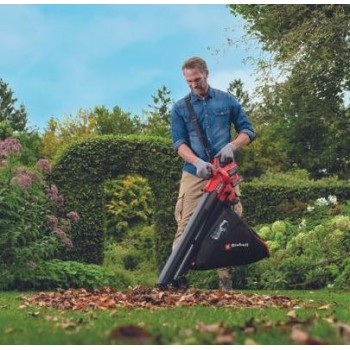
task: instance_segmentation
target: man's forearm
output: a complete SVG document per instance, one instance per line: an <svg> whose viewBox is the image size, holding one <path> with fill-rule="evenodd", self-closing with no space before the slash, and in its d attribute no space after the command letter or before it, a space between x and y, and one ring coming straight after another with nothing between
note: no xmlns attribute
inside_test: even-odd
<svg viewBox="0 0 350 350"><path fill-rule="evenodd" d="M236 149L240 148L241 147L249 144L250 142L250 138L246 133L242 132L243 133L239 133L237 136L231 143L234 147Z"/></svg>
<svg viewBox="0 0 350 350"><path fill-rule="evenodd" d="M182 144L178 149L178 152L179 156L187 162L193 164L197 161L198 157L194 154L190 147L189 148L186 144Z"/></svg>

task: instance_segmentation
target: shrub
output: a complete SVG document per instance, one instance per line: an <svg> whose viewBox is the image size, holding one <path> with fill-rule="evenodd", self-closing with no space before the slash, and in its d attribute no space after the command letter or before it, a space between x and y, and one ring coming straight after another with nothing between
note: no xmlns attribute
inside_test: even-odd
<svg viewBox="0 0 350 350"><path fill-rule="evenodd" d="M142 224L151 224L153 213L153 202L154 200L151 189L148 184L147 179L139 176L127 176L120 178L106 181L104 185L104 191L106 198L106 208L107 212L106 223L106 230L108 235L115 238L118 242L122 239L127 230L131 229L136 226Z"/></svg>
<svg viewBox="0 0 350 350"><path fill-rule="evenodd" d="M64 194L67 208L77 210L81 218L79 226L72 234L72 238L76 245L64 258L68 260L76 260L99 264L103 262L104 255L105 231L105 220L103 183L107 180L123 175L135 174L147 178L155 198L154 209L154 223L157 231L156 244L157 256L159 265L163 265L171 250L171 244L176 226L173 214L181 172L182 161L174 153L169 140L153 137L123 136L101 136L78 142L68 147L55 162L52 179L59 187Z"/></svg>
<svg viewBox="0 0 350 350"><path fill-rule="evenodd" d="M118 242L109 241L106 246L104 261L103 266L110 271L124 271L131 279L131 285L141 284L151 286L155 286L158 270L155 257L155 230L154 225L146 226L139 225L132 230L129 230L122 241Z"/></svg>
<svg viewBox="0 0 350 350"><path fill-rule="evenodd" d="M315 181L309 179L306 171L302 170L294 170L296 171L283 174L275 173L268 173L262 177L248 182L243 182L241 186L242 192L242 202L244 209L244 214L245 218L250 225L257 225L287 218L292 221L297 222L304 214L307 210L308 204L311 200L315 200L322 197L327 198L331 195L335 195L339 201L344 202L350 198L350 183L338 180L334 177L330 177Z"/></svg>
<svg viewBox="0 0 350 350"><path fill-rule="evenodd" d="M68 261L53 260L49 261L44 261L22 274L17 274L9 288L9 289L28 290L44 290L78 288L93 289L108 286L114 287L120 289L126 289L130 284L130 279L125 272L115 270L112 272L101 266L92 264L86 264L74 261Z"/></svg>
<svg viewBox="0 0 350 350"><path fill-rule="evenodd" d="M1 272L0 279L0 287L5 289L15 281L19 281L21 276L25 276L35 266L56 256L62 246L68 249L72 247L72 243L67 234L80 218L75 212L66 213L63 205L64 200L55 185L46 182L43 173L50 171L50 163L45 160L38 161L37 169L27 169L19 166L16 159L20 155L21 146L18 140L11 137L0 142L0 160L1 164L0 173L0 265Z"/></svg>
<svg viewBox="0 0 350 350"><path fill-rule="evenodd" d="M347 212L347 205L341 205L335 201L333 197L316 199L298 225L285 220L265 225L259 229L268 232L267 228L282 226L282 221L287 230L283 233L278 231L267 241L271 254L270 258L240 269L234 275L234 285L242 288L257 289L311 289L327 287L349 288L350 276L350 260L349 256L350 246L350 216L344 215L342 211ZM339 210L334 211L335 207Z"/></svg>

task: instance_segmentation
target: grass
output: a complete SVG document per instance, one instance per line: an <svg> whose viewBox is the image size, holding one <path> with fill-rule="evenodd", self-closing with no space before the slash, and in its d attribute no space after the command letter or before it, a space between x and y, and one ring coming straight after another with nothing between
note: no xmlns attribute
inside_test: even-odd
<svg viewBox="0 0 350 350"><path fill-rule="evenodd" d="M279 308L251 308L233 309L221 307L204 307L196 306L149 310L143 309L122 309L81 312L77 311L63 311L54 309L35 307L21 308L21 295L27 295L31 293L7 292L0 292L0 345L53 345L80 344L84 345L109 344L212 344L220 342L220 334L230 334L233 344L255 343L260 344L296 344L290 337L293 327L298 327L309 335L310 339L323 343L338 344L350 343L350 330L340 332L337 324L342 323L346 329L350 323L349 292L324 290L316 291L261 291L260 294L282 294L300 300L300 307L294 310L295 316L287 315L291 310ZM146 333L146 337L141 334L131 337L123 337L116 328L121 326L137 326ZM212 329L201 326L201 324L217 326Z"/></svg>

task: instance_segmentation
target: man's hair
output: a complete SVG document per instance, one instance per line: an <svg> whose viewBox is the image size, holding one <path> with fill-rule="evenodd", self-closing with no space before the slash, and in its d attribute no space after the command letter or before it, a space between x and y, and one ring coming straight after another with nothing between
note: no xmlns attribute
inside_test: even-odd
<svg viewBox="0 0 350 350"><path fill-rule="evenodd" d="M193 69L198 68L201 73L209 71L208 70L207 66L206 61L199 57L191 57L185 61L182 67L182 70L187 69Z"/></svg>

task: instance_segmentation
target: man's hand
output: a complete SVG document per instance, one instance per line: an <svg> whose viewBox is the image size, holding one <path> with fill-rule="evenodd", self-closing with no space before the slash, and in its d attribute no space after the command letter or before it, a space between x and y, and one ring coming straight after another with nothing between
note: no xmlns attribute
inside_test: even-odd
<svg viewBox="0 0 350 350"><path fill-rule="evenodd" d="M219 157L220 155L220 162L222 163L226 163L226 164L231 162L234 161L234 153L237 148L234 144L230 143L227 143L215 156L215 157Z"/></svg>
<svg viewBox="0 0 350 350"><path fill-rule="evenodd" d="M194 165L197 169L196 173L198 177L206 179L209 179L211 176L214 168L212 164L204 161L202 159L198 158L194 164Z"/></svg>

